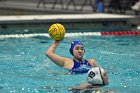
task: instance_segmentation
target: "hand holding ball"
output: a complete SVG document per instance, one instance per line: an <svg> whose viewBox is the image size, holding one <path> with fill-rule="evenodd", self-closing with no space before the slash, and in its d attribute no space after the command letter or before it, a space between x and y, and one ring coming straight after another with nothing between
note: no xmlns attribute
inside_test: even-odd
<svg viewBox="0 0 140 93"><path fill-rule="evenodd" d="M49 29L48 32L51 38L53 38L55 40L62 40L64 38L65 34L65 29L63 25L58 23L54 23L56 24L52 24Z"/></svg>

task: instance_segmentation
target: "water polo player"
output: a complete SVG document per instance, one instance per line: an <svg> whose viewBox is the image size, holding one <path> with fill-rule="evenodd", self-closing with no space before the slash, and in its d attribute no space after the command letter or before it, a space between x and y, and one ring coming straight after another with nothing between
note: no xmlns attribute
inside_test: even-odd
<svg viewBox="0 0 140 93"><path fill-rule="evenodd" d="M71 55L72 53L73 59L68 58L64 57L61 56L56 54L55 51L55 50L59 45L61 41L62 40L57 41L56 39L55 41L49 48L46 52L46 56L51 60L57 65L61 67L67 68L70 69L71 74L72 73L87 73L88 71L91 67L95 67L98 66L98 65L94 59L84 59L85 49L83 44L79 41L73 41L71 44L70 51Z"/></svg>
<svg viewBox="0 0 140 93"><path fill-rule="evenodd" d="M95 86L100 85L98 86L103 86L108 85L108 77L106 72L103 68L99 67L94 67L88 71L87 77L87 81L90 85Z"/></svg>
<svg viewBox="0 0 140 93"><path fill-rule="evenodd" d="M105 86L105 85L108 85L110 83L108 82L108 77L106 71L102 68L101 67L94 67L92 68L88 71L86 79L87 78L87 83L83 84L80 85L80 86L77 86L77 87L71 87L71 88L69 88L69 91L72 91L72 93L77 93L78 92L78 93L83 93L84 92L85 93L86 92L87 93L88 92L88 93L91 93L91 92L93 93L92 91L94 91L94 93L102 93L102 92L99 92L99 91L103 91L103 90L101 90L101 87ZM103 92L103 93L106 93L106 92ZM110 93L110 92L107 92L107 93ZM110 90L107 90L110 91ZM98 91L98 92L95 92ZM112 92L111 93L112 93Z"/></svg>

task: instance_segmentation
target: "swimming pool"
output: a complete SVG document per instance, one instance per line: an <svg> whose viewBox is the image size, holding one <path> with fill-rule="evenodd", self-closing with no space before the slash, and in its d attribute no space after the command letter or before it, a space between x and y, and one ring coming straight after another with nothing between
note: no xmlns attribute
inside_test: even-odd
<svg viewBox="0 0 140 93"><path fill-rule="evenodd" d="M68 70L57 66L52 62L45 56L45 52L49 46L53 41L53 40L47 37L43 36L35 36L37 37L21 38L0 38L0 92L3 93L71 93L68 90L69 87L77 86L82 83L86 83L86 74L72 75L67 74ZM69 48L71 41L76 40L81 40L85 46L86 54L85 53L85 58L95 58L96 60L100 65L102 67L106 69L108 73L110 85L104 87L103 90L111 90L115 92L113 93L138 93L139 90L140 92L140 82L139 84L140 78L139 80L140 74L140 61L139 63L140 57L140 36L77 36L75 37L66 37L56 51L59 54L63 56L72 57L69 53ZM63 50L61 49L65 50L67 51L61 51Z"/></svg>

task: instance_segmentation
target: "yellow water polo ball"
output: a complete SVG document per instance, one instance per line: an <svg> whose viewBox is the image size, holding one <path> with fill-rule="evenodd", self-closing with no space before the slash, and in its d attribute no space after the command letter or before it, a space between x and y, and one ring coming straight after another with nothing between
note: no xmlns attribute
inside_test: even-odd
<svg viewBox="0 0 140 93"><path fill-rule="evenodd" d="M48 32L51 38L53 38L55 40L62 40L64 38L65 34L65 28L62 24L58 23L54 23L56 24L52 24L49 29Z"/></svg>

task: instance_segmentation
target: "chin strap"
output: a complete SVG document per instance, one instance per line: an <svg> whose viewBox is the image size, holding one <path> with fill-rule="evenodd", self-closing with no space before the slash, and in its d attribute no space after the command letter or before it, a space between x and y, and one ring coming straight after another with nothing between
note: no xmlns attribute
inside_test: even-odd
<svg viewBox="0 0 140 93"><path fill-rule="evenodd" d="M103 84L101 85L105 86L105 85L102 74L100 67L99 68L100 73L102 80Z"/></svg>

